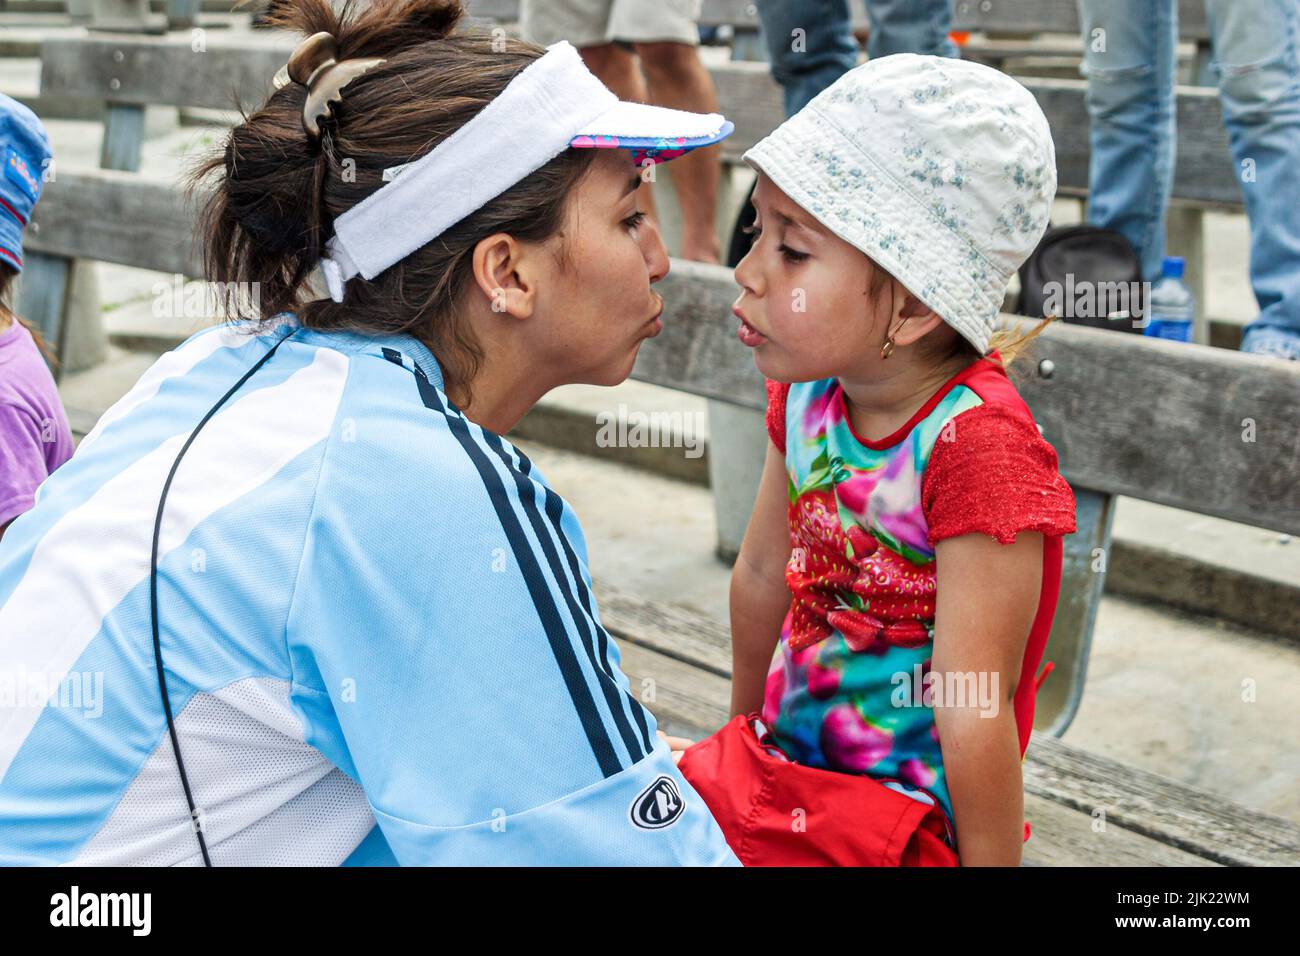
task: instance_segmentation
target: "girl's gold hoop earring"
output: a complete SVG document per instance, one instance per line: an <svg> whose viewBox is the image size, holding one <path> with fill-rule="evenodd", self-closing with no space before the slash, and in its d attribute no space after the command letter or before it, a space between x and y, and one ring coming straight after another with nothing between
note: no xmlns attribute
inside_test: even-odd
<svg viewBox="0 0 1300 956"><path fill-rule="evenodd" d="M885 343L881 349L881 356L882 360L887 359L892 353L895 347L894 338L894 334L901 329L908 319L905 317L896 330L888 336Z"/></svg>

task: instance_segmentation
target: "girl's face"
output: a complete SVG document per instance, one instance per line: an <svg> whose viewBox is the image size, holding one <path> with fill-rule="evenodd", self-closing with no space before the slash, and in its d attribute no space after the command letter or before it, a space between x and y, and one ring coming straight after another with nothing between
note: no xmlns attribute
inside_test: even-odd
<svg viewBox="0 0 1300 956"><path fill-rule="evenodd" d="M741 321L738 334L742 342L753 349L757 369L767 378L784 382L810 381L832 377L859 377L870 374L886 335L890 292L884 290L879 308L874 306L867 290L874 268L867 256L826 229L760 172L752 201L757 210L752 247L734 271L742 292L732 309Z"/></svg>
<svg viewBox="0 0 1300 956"><path fill-rule="evenodd" d="M550 373L563 382L614 385L628 378L641 343L661 331L662 298L650 288L669 272L669 257L656 225L636 208L641 172L627 150L602 148L572 196L565 228L555 247L564 249L564 258L539 286L537 308L545 318L538 345Z"/></svg>

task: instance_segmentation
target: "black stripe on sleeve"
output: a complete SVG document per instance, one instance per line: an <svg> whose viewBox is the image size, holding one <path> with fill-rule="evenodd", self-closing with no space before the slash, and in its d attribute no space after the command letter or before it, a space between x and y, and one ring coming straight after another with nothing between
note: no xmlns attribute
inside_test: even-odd
<svg viewBox="0 0 1300 956"><path fill-rule="evenodd" d="M463 416L445 407L437 391L417 363L415 373L420 396L425 406L442 414L446 419L450 429L479 473L520 568L564 682L602 773L606 777L619 773L623 768L583 673L576 653L540 567L513 509L505 486L484 450L476 443Z"/></svg>
<svg viewBox="0 0 1300 956"><path fill-rule="evenodd" d="M650 751L648 727L644 731L639 742L627 717L622 699L624 691L614 678L606 657L607 636L603 629L595 626L594 619L581 613L558 554L548 534L532 492L538 486L527 475L531 462L522 471L511 458L499 436L485 431L485 442L493 449L515 481L525 511L571 614L580 632L579 636L587 653L608 707L614 719L626 747L634 762L641 760ZM552 519L551 524L557 537L571 553L567 540L556 520ZM578 573L575 556L570 563L577 586L585 590L585 585ZM552 497L561 505L559 496L547 490L548 508ZM644 715L640 713L640 705L633 700L634 708L644 722ZM597 640L601 643L599 653L595 647Z"/></svg>
<svg viewBox="0 0 1300 956"><path fill-rule="evenodd" d="M562 498L552 490L542 485L546 497L545 511L558 539L562 544L567 562L589 620L596 631L598 646L597 650L599 665L614 686L621 690L608 662L608 648L610 637L606 629L600 624L594 609L594 599L582 575L577 558L571 543L560 527L564 503ZM645 754L653 749L644 707L631 693L625 691L633 712L637 719ZM522 450L515 448L525 475L530 474L533 466L530 459ZM614 710L614 704L611 700L610 707Z"/></svg>

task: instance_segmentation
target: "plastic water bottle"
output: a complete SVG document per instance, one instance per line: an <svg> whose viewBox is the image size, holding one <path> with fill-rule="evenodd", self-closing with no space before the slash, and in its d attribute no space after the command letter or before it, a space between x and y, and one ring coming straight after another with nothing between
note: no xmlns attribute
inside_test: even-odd
<svg viewBox="0 0 1300 956"><path fill-rule="evenodd" d="M1152 288L1148 305L1150 319L1145 331L1145 335L1186 342L1191 342L1196 303L1193 293L1182 281L1185 267L1184 259L1180 257L1164 257L1161 280Z"/></svg>

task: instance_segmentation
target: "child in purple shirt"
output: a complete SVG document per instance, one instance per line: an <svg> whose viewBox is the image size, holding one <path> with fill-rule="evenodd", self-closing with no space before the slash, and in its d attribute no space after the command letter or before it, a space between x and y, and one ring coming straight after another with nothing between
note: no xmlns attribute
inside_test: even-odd
<svg viewBox="0 0 1300 956"><path fill-rule="evenodd" d="M15 277L22 271L22 236L42 188L51 153L48 137L40 121L30 109L0 93L0 335L0 537L11 521L34 505L36 489L50 473L70 458L74 449L70 429L51 374L31 333L7 306Z"/></svg>

